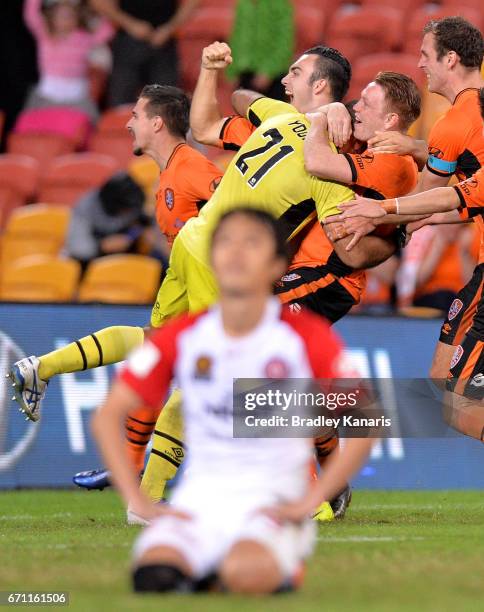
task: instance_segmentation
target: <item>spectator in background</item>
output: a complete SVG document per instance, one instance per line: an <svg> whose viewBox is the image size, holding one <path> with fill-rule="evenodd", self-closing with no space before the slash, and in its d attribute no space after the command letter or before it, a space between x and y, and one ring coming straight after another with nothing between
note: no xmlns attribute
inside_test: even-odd
<svg viewBox="0 0 484 612"><path fill-rule="evenodd" d="M287 72L288 67L292 62L295 44L295 30L293 16L293 8L290 0L238 0L233 30L230 39L230 46L232 50L233 63L227 68L227 77L238 79L238 86L258 91L272 98L285 99L285 90L280 81Z"/></svg>
<svg viewBox="0 0 484 612"><path fill-rule="evenodd" d="M64 106L77 109L87 115L94 121L97 117L97 108L90 96L88 75L89 57L92 50L108 41L114 35L110 23L102 18L91 31L85 19L84 8L80 0L41 0L25 0L24 9L24 19L37 43L40 81L29 97L26 105L26 109L36 109L54 106Z"/></svg>
<svg viewBox="0 0 484 612"><path fill-rule="evenodd" d="M144 83L149 82L174 86L178 84L179 77L178 66L178 57L175 34L177 29L189 19L200 0L91 0L91 6L98 12L111 20L120 29L113 40L113 67L109 90L109 102L111 106L135 102Z"/></svg>
<svg viewBox="0 0 484 612"><path fill-rule="evenodd" d="M137 242L148 231L152 221L144 212L144 192L128 174L120 172L108 180L100 189L92 191L83 196L74 209L71 219L66 242L66 250L68 255L86 265L90 260L103 255L136 251Z"/></svg>

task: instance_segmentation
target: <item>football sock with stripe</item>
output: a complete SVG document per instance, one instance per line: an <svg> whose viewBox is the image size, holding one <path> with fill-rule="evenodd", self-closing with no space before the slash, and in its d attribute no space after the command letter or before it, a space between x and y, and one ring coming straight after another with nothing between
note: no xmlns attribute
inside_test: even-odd
<svg viewBox="0 0 484 612"><path fill-rule="evenodd" d="M329 458L331 454L339 450L339 439L338 434L339 433L335 432L327 436L320 437L315 439L315 447L317 459L320 467L323 467L326 462Z"/></svg>
<svg viewBox="0 0 484 612"><path fill-rule="evenodd" d="M183 424L181 406L181 394L179 390L175 390L161 411L156 424L153 437L153 445L141 484L141 489L152 501L157 502L162 499L167 481L174 477L184 457L184 447L182 442L183 432Z"/></svg>
<svg viewBox="0 0 484 612"><path fill-rule="evenodd" d="M136 471L140 473L143 469L146 450L147 445L150 440L154 428L156 423L156 417L151 408L142 406L127 417L125 426L126 436L126 450L135 467Z"/></svg>
<svg viewBox="0 0 484 612"><path fill-rule="evenodd" d="M144 331L142 327L120 326L113 326L101 330L40 357L39 374L41 379L48 380L55 375L60 374L85 370L122 361L132 349L144 342Z"/></svg>

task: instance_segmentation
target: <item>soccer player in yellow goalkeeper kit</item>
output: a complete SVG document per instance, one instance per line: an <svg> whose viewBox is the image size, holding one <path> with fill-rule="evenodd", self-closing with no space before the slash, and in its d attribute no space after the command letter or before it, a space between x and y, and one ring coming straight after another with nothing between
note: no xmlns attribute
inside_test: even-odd
<svg viewBox="0 0 484 612"><path fill-rule="evenodd" d="M159 327L168 319L185 311L196 312L215 302L217 290L207 257L209 238L221 215L243 202L246 206L262 206L283 223L287 240L292 240L316 215L321 222L325 217L339 212L337 205L353 198L353 192L341 184L315 178L306 172L304 166L303 145L308 126L305 116L286 103L260 98L249 107L247 117L258 127L230 164L218 188L198 216L189 220L174 241L169 267L152 312L151 327ZM15 378L17 398L28 415L37 413L48 379L57 374L83 370L121 361L134 346L142 343L144 336L143 328L117 326L102 330L44 356L27 358L16 363L11 373ZM156 425L153 449L142 483L143 490L155 501L162 497L165 483L175 475L183 450L180 442L182 426L179 407L180 400L176 391L162 410ZM350 252L345 251L346 239L340 240L335 246L338 255L345 264L357 268L375 265L387 256L382 254L380 238L369 236L367 241ZM153 119L147 119L133 128L136 149L143 148L143 141Z"/></svg>

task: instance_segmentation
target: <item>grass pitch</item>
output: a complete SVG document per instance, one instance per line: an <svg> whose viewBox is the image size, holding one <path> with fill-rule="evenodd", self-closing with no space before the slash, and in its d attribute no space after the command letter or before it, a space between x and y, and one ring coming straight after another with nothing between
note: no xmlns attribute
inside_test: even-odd
<svg viewBox="0 0 484 612"><path fill-rule="evenodd" d="M57 609L90 611L167 610L198 612L249 612L364 611L482 611L484 607L484 492L372 492L356 491L346 520L320 526L317 550L309 563L303 590L295 594L250 599L226 595L170 596L136 596L131 593L128 578L130 547L140 529L126 526L120 502L113 492L55 491L0 492L0 590L27 591L70 591L70 606Z"/></svg>

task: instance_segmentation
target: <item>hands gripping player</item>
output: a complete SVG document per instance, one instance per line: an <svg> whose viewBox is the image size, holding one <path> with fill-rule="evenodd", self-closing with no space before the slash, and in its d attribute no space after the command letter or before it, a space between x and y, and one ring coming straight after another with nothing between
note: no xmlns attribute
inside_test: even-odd
<svg viewBox="0 0 484 612"><path fill-rule="evenodd" d="M233 378L262 378L275 361L283 366L289 378L336 378L341 375L342 345L325 321L307 311L296 315L271 295L273 283L287 267L286 233L270 214L256 209L253 201L249 207L230 210L215 224L210 256L220 293L218 304L206 312L176 318L155 332L142 348L135 350L104 403L93 419L93 431L123 501L141 515L154 519L139 537L134 547L133 584L137 592L196 591L217 587L230 592L249 594L267 594L296 588L300 584L303 563L314 543L314 525L309 517L320 502L331 498L363 463L373 443L370 438L349 440L339 456L335 456L317 482L309 480L308 466L312 453L312 440L297 438L233 438ZM123 449L123 422L130 411L142 401L157 415L174 375L181 385L187 442L190 449L187 470L174 492L169 506L153 506L138 488L137 476Z"/></svg>
<svg viewBox="0 0 484 612"><path fill-rule="evenodd" d="M291 102L299 112L318 111L308 115L312 123L307 135L302 132L306 169L313 175L352 184L356 192L378 198L405 194L415 187L417 180L417 168L412 158L393 154L376 156L350 152L338 155L330 141L334 140L342 147L350 138L352 131L350 115L342 104L337 101L343 98L349 86L351 69L346 59L333 48L315 47L304 54L293 64L282 81ZM300 235L299 246L286 274L277 283L276 292L281 301L296 309L303 305L334 322L346 314L359 300L365 285L365 273L344 264L318 222L310 222ZM243 116L223 117L218 109L217 96L218 73L232 62L230 47L224 43L216 42L203 49L201 71L192 102L190 118L193 136L202 143L222 147L227 150L239 150L256 127ZM398 129L403 134L420 113L420 98L417 87L407 76L394 73L381 73L362 91L362 99L357 103L358 117L354 132L361 149L378 128L384 131ZM376 263L393 254L396 247L394 238L370 236L361 244L362 265ZM319 461L322 466L338 447L338 436L331 436L317 443ZM261 97L257 92L239 91L233 95L235 105L242 114L246 113L248 104ZM349 486L331 503L336 517L344 515L350 496ZM286 104L266 100L265 105L271 103L275 113L288 109Z"/></svg>

